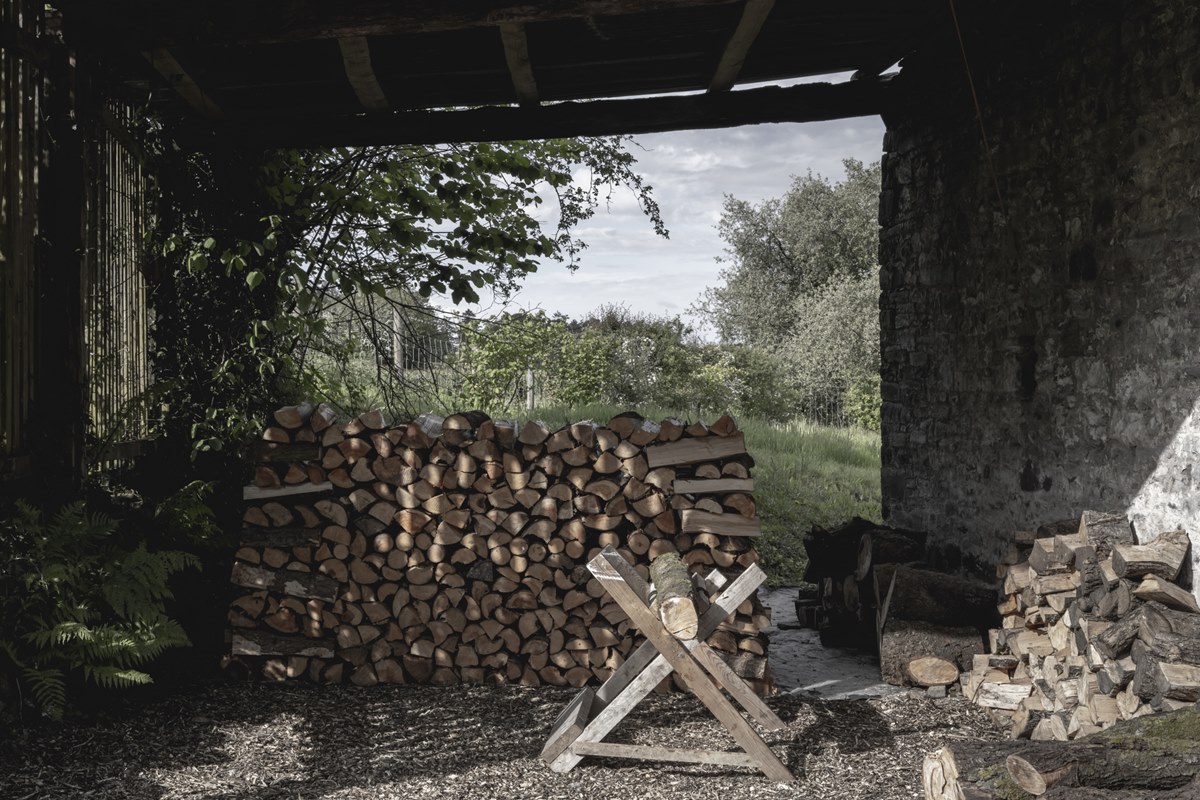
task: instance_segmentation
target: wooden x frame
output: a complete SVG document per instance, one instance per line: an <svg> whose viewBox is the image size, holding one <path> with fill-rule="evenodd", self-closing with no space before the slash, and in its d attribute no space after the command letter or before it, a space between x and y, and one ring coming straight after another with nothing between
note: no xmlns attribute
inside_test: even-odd
<svg viewBox="0 0 1200 800"><path fill-rule="evenodd" d="M587 755L758 768L771 779L789 783L795 778L720 689L727 691L757 723L769 730L779 730L785 725L704 641L766 579L762 570L753 564L730 584L715 569L704 583L709 590L720 591L700 617L697 639L682 642L667 631L650 607L650 586L613 548L607 547L587 564L589 569L647 639L597 691L586 687L561 713L541 754L555 772L569 772ZM683 681L725 727L743 749L744 753L606 743L603 739L656 685L676 671Z"/></svg>

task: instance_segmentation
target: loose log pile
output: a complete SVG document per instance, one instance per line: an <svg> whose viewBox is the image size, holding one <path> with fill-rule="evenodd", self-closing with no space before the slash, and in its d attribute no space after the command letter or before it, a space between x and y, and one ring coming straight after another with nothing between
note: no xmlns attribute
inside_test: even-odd
<svg viewBox="0 0 1200 800"><path fill-rule="evenodd" d="M1091 735L1122 720L1189 705L1200 699L1200 609L1191 593L1177 584L1189 551L1188 535L1182 530L1166 532L1146 543L1136 544L1129 521L1124 515L1087 511L1079 521L1045 527L1038 532L1017 534L1025 559L999 569L1003 579L1002 626L989 632L990 654L977 656L962 683L965 696L1011 720L1011 737L1061 741Z"/></svg>
<svg viewBox="0 0 1200 800"><path fill-rule="evenodd" d="M928 569L922 563L927 538L922 533L890 528L857 518L830 532L816 527L804 540L809 559L805 580L818 586L817 599L797 602L799 619L815 619L823 644L861 647L879 652L882 679L896 685L932 686L954 684L961 670L970 669L974 655L985 651L984 631L996 620L994 588L981 582Z"/></svg>
<svg viewBox="0 0 1200 800"><path fill-rule="evenodd" d="M957 741L925 757L922 773L925 800L1010 800L1032 796L1068 800L1103 798L1110 800L1191 800L1200 794L1200 713L1194 708L1145 718L1123 721L1080 742L978 741Z"/></svg>
<svg viewBox="0 0 1200 800"><path fill-rule="evenodd" d="M611 545L647 579L652 559L672 552L693 573L718 568L733 577L758 559L750 539L760 534L744 438L728 415L709 425L671 420L655 423L628 412L602 425L584 421L552 430L542 423L493 420L478 411L387 426L380 412L366 413L341 426L327 407L306 404L280 409L254 449L254 480L243 493L248 505L231 581L246 590L229 606L233 654L272 679L300 678L333 683L517 683L579 686L608 678L638 643L628 620L584 565L606 545ZM761 694L772 690L762 629L770 619L752 597L706 641ZM663 609L686 635L689 620Z"/></svg>

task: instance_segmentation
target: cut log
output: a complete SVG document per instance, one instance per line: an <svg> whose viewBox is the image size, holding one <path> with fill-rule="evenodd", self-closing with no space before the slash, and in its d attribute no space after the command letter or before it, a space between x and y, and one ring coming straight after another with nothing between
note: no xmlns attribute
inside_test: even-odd
<svg viewBox="0 0 1200 800"><path fill-rule="evenodd" d="M933 656L922 656L908 662L906 666L906 673L910 683L914 685L923 687L938 686L948 686L958 680L960 671L957 665L944 659Z"/></svg>
<svg viewBox="0 0 1200 800"><path fill-rule="evenodd" d="M960 672L971 669L973 655L984 653L984 644L981 636L975 628L951 628L923 622L898 619L889 619L885 625L880 642L880 665L883 680L894 685L908 685L912 680L908 672L909 663L922 657L935 657L954 665Z"/></svg>
<svg viewBox="0 0 1200 800"><path fill-rule="evenodd" d="M926 538L924 534L909 531L894 529L877 528L864 534L860 537L856 563L855 576L858 581L864 580L873 564L900 564L920 561L924 556Z"/></svg>
<svg viewBox="0 0 1200 800"><path fill-rule="evenodd" d="M695 639L698 631L698 618L695 605L691 597L692 585L687 568L676 553L666 553L651 561L650 572L655 594L653 605L665 628L675 637L686 640Z"/></svg>
<svg viewBox="0 0 1200 800"><path fill-rule="evenodd" d="M875 570L880 587L889 585L894 577L894 588L888 608L888 619L895 618L921 621L951 628L969 626L985 629L999 622L995 604L996 591L994 587L972 579L901 565L884 564Z"/></svg>
<svg viewBox="0 0 1200 800"><path fill-rule="evenodd" d="M1200 715L1192 708L1171 713L1128 720L1077 742L957 741L926 757L922 767L924 795L932 800L995 800L1020 796L1037 788L1036 772L1049 785L1045 797L1118 796L1083 794L1085 790L1158 792L1140 797L1172 796L1164 793L1188 786L1200 769ZM1020 777L1008 768L1010 755L1024 762L1015 765Z"/></svg>
<svg viewBox="0 0 1200 800"><path fill-rule="evenodd" d="M1096 556L1098 560L1108 559L1116 545L1135 543L1132 528L1125 514L1116 512L1084 511L1081 517L1078 530L1096 550Z"/></svg>

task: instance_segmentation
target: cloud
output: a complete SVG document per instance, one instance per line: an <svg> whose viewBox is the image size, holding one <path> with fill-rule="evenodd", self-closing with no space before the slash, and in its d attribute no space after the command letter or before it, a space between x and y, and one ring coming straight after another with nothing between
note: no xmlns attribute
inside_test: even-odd
<svg viewBox="0 0 1200 800"><path fill-rule="evenodd" d="M637 169L653 189L670 233L670 240L661 239L641 212L632 193L622 189L576 232L590 245L580 257L580 269L573 274L556 262L546 262L538 272L528 277L515 302L522 307L540 307L578 317L604 304L622 304L635 311L660 314L684 312L706 287L718 283L723 244L716 231L725 194L756 203L785 193L793 177L811 172L839 181L844 175L842 160L851 157L868 163L880 159L884 126L877 116L817 123L766 124L727 129L685 131L637 136L631 150L638 162Z"/></svg>

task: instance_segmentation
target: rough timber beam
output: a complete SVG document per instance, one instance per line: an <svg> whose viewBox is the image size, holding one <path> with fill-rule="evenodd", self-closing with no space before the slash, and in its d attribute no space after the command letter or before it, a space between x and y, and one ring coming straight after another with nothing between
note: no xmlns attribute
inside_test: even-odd
<svg viewBox="0 0 1200 800"><path fill-rule="evenodd" d="M775 3L775 0L747 0L740 20L724 51L710 82L708 92L722 92L731 89L740 73L750 49L760 32Z"/></svg>
<svg viewBox="0 0 1200 800"><path fill-rule="evenodd" d="M183 99L196 111L204 117L214 120L220 120L225 116L220 108L182 67L167 48L156 48L152 50L143 52L143 56L168 82Z"/></svg>
<svg viewBox="0 0 1200 800"><path fill-rule="evenodd" d="M337 117L288 117L245 120L231 128L230 134L262 146L310 147L493 141L647 133L673 130L727 127L757 123L818 121L881 114L887 110L889 80L833 84L815 83L783 88L773 87L709 94L559 103L529 108L492 107L458 111L417 111Z"/></svg>
<svg viewBox="0 0 1200 800"><path fill-rule="evenodd" d="M103 3L81 0L61 0L68 17L76 20L70 38L110 45L114 42L131 43L143 48L191 43L218 45L266 43L463 30L510 23L523 24L571 19L605 17L728 5L738 0L545 0L541 2L517 2L513 0L442 0L436 4L423 0L360 0L334 3L327 0L215 0L199 3L189 0L113 0Z"/></svg>
<svg viewBox="0 0 1200 800"><path fill-rule="evenodd" d="M377 112L387 111L391 106L376 76L372 65L368 38L361 36L339 38L338 42L341 52L346 76L362 106L368 111Z"/></svg>
<svg viewBox="0 0 1200 800"><path fill-rule="evenodd" d="M528 41L524 24L520 23L501 23L500 31L506 62L519 103L525 108L539 105L539 94L528 50Z"/></svg>

